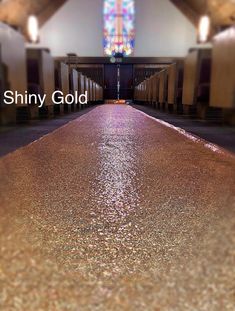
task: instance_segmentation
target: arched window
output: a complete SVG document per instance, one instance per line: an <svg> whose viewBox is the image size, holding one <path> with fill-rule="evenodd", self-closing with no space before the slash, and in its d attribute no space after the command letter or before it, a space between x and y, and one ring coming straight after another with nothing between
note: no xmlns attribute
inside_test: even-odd
<svg viewBox="0 0 235 311"><path fill-rule="evenodd" d="M104 0L104 50L105 54L110 56L118 54L122 54L124 56L128 56L132 54L134 50L135 34L135 30L134 26L135 22L135 5L134 0Z"/></svg>

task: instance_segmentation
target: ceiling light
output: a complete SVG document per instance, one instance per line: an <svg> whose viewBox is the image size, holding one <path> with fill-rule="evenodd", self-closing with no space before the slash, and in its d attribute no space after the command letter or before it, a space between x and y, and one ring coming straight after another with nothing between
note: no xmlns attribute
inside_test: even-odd
<svg viewBox="0 0 235 311"><path fill-rule="evenodd" d="M28 17L27 27L28 31L28 34L30 42L35 43L37 43L39 39L39 29L38 20L36 16L32 15Z"/></svg>
<svg viewBox="0 0 235 311"><path fill-rule="evenodd" d="M199 41L200 43L204 43L208 41L210 32L211 22L210 17L207 15L203 15L205 16L201 16L199 23Z"/></svg>

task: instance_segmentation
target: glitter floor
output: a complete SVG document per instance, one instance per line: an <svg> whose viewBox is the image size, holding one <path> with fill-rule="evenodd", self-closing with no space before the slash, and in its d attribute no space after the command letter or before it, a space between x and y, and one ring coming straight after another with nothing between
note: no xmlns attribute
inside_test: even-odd
<svg viewBox="0 0 235 311"><path fill-rule="evenodd" d="M0 310L44 311L117 310L184 311L234 311L235 295L235 159L232 155L154 120L129 106L102 105L83 116L37 141L6 156L0 160L0 248Z"/></svg>

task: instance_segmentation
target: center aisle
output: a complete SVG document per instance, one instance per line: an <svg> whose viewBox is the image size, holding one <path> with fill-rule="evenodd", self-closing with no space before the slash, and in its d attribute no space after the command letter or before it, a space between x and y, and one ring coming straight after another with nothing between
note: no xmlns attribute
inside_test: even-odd
<svg viewBox="0 0 235 311"><path fill-rule="evenodd" d="M235 238L234 179L235 161L233 156L205 146L203 142L193 140L128 106L122 105L103 105L39 140L5 157L0 160L0 244L1 248L0 265L0 310L56 310L80 310L156 310L167 311L214 310L234 310L234 248Z"/></svg>

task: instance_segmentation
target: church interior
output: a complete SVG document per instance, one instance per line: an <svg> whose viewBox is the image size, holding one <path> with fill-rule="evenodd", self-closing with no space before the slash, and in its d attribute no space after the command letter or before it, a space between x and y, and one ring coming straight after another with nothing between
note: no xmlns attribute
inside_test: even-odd
<svg viewBox="0 0 235 311"><path fill-rule="evenodd" d="M7 311L113 311L235 311L235 0L0 0L0 275L0 310Z"/></svg>

